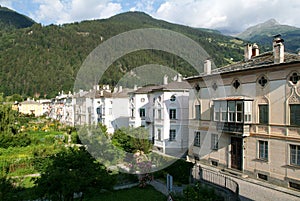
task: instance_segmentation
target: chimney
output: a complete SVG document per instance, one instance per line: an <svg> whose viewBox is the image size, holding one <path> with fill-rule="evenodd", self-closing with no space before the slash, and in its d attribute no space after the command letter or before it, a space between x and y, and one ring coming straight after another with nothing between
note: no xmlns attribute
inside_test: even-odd
<svg viewBox="0 0 300 201"><path fill-rule="evenodd" d="M119 86L118 91L118 92L122 92L122 86Z"/></svg>
<svg viewBox="0 0 300 201"><path fill-rule="evenodd" d="M204 66L204 73L209 75L210 73L211 75L211 62L208 58L206 61L205 59Z"/></svg>
<svg viewBox="0 0 300 201"><path fill-rule="evenodd" d="M247 61L251 59L252 55L252 44L246 44L244 51L244 60Z"/></svg>
<svg viewBox="0 0 300 201"><path fill-rule="evenodd" d="M163 82L164 85L167 85L168 83L168 76L166 75L164 75Z"/></svg>
<svg viewBox="0 0 300 201"><path fill-rule="evenodd" d="M134 91L136 91L138 89L137 85L134 85Z"/></svg>
<svg viewBox="0 0 300 201"><path fill-rule="evenodd" d="M280 33L279 35L274 36L273 43L273 48L274 62L275 64L279 64L284 62L284 46L283 44L284 40L279 37L281 37Z"/></svg>
<svg viewBox="0 0 300 201"><path fill-rule="evenodd" d="M252 47L252 57L259 56L259 48L257 44L255 42Z"/></svg>
<svg viewBox="0 0 300 201"><path fill-rule="evenodd" d="M182 82L182 75L180 74L177 75L177 80L175 81L179 82Z"/></svg>
<svg viewBox="0 0 300 201"><path fill-rule="evenodd" d="M100 96L103 96L103 90L100 91Z"/></svg>

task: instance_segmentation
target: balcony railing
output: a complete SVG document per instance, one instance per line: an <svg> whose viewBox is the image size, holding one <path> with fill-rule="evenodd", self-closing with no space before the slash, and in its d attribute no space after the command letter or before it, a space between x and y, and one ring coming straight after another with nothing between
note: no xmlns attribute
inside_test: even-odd
<svg viewBox="0 0 300 201"><path fill-rule="evenodd" d="M217 122L217 126L216 127L219 132L226 132L231 133L242 134L244 136L249 136L250 132L250 126L243 123L229 122Z"/></svg>

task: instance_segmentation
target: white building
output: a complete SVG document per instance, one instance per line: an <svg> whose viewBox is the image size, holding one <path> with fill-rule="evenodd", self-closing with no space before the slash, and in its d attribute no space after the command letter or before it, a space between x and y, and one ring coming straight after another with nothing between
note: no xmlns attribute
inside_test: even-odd
<svg viewBox="0 0 300 201"><path fill-rule="evenodd" d="M189 90L190 86L187 82L183 82L179 75L177 80L168 84L166 78L163 85L157 86L149 86L143 87L133 92L130 97L130 116L129 125L133 127L137 127L141 126L149 129L151 139L156 149L163 153L176 156L182 156L187 151L188 147L188 104Z"/></svg>
<svg viewBox="0 0 300 201"><path fill-rule="evenodd" d="M106 85L100 90L99 86L95 86L94 89L87 92L82 91L74 96L73 104L75 109L75 125L96 125L100 123L106 126L108 133L113 133L117 129L121 127L128 127L129 123L128 118L129 120L129 100L128 95L129 89L125 89L123 90L121 86L112 93L108 85Z"/></svg>

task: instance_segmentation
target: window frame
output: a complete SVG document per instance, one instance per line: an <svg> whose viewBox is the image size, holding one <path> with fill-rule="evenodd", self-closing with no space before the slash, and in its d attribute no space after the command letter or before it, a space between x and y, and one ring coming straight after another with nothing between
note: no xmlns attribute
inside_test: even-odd
<svg viewBox="0 0 300 201"><path fill-rule="evenodd" d="M161 128L157 129L157 139L158 141L162 141L161 138L161 129L159 129Z"/></svg>
<svg viewBox="0 0 300 201"><path fill-rule="evenodd" d="M300 104L289 104L289 108L290 124L292 126L300 126ZM294 110L292 113L292 107L298 107L295 112Z"/></svg>
<svg viewBox="0 0 300 201"><path fill-rule="evenodd" d="M290 156L289 164L293 166L300 166L300 145L294 144L289 144L289 158ZM294 155L292 152L292 147L295 147ZM294 162L292 162L292 161L294 157Z"/></svg>
<svg viewBox="0 0 300 201"><path fill-rule="evenodd" d="M258 113L259 119L258 117L259 123L260 124L269 124L269 104L259 104L258 107L258 111L259 115ZM262 115L263 111L262 111L264 106L265 108L266 106L266 112L267 110L266 114ZM266 119L266 121L261 118L265 117Z"/></svg>
<svg viewBox="0 0 300 201"><path fill-rule="evenodd" d="M236 122L236 105L235 101L228 101L228 122ZM233 111L232 108L232 103L233 105Z"/></svg>
<svg viewBox="0 0 300 201"><path fill-rule="evenodd" d="M201 145L201 132L199 131L194 131L194 139L193 146L198 147L202 146Z"/></svg>
<svg viewBox="0 0 300 201"><path fill-rule="evenodd" d="M201 120L201 105L200 104L196 104L194 107L195 111L195 120Z"/></svg>
<svg viewBox="0 0 300 201"><path fill-rule="evenodd" d="M212 133L211 136L211 149L214 150L218 150L219 148L219 135L214 133Z"/></svg>
<svg viewBox="0 0 300 201"><path fill-rule="evenodd" d="M159 109L157 109L157 119L160 120L162 119L162 111L159 107Z"/></svg>
<svg viewBox="0 0 300 201"><path fill-rule="evenodd" d="M258 140L258 159L266 161L270 160L269 159L269 142L265 140Z"/></svg>
<svg viewBox="0 0 300 201"><path fill-rule="evenodd" d="M176 120L177 118L177 110L174 108L170 108L169 111L169 119L172 120Z"/></svg>
<svg viewBox="0 0 300 201"><path fill-rule="evenodd" d="M140 108L139 111L139 115L141 119L145 119L146 115L146 109L144 108Z"/></svg>
<svg viewBox="0 0 300 201"><path fill-rule="evenodd" d="M169 132L169 141L176 141L176 129L170 129Z"/></svg>

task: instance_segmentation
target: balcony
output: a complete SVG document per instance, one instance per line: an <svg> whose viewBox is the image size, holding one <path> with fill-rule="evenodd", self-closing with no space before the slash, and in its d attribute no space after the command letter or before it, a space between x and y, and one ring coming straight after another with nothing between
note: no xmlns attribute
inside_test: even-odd
<svg viewBox="0 0 300 201"><path fill-rule="evenodd" d="M220 132L224 132L237 134L241 134L243 136L249 136L250 134L250 125L245 125L244 123L228 122L217 122L217 124L216 129Z"/></svg>

